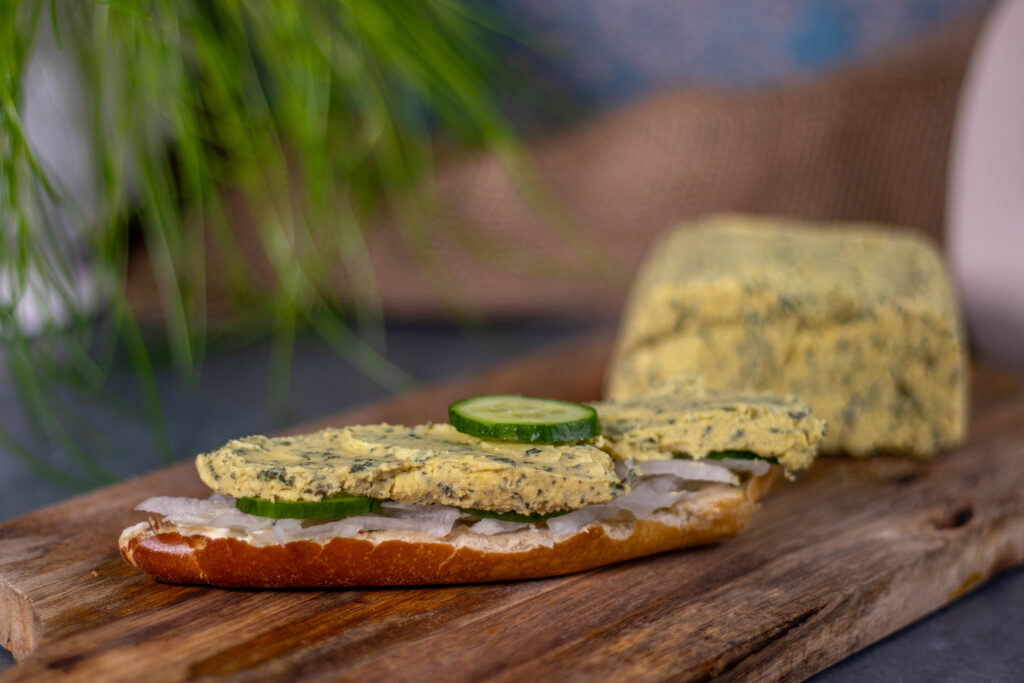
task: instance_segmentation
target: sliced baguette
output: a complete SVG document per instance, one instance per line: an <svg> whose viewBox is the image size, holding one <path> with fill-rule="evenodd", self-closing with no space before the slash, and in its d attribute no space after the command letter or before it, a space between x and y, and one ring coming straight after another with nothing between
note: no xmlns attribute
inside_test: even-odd
<svg viewBox="0 0 1024 683"><path fill-rule="evenodd" d="M644 520L614 525L593 524L555 542L548 530L535 529L485 536L458 527L447 539L435 539L421 532L373 531L350 537L294 541L283 544L254 545L243 539L199 534L183 534L171 527L156 529L147 521L125 529L120 538L120 551L125 560L161 582L231 587L276 588L422 585L501 581L561 575L680 548L712 543L734 535L747 525L760 499L770 487L776 468L772 472L748 480L742 487L708 486L698 496L677 502L659 521Z"/></svg>

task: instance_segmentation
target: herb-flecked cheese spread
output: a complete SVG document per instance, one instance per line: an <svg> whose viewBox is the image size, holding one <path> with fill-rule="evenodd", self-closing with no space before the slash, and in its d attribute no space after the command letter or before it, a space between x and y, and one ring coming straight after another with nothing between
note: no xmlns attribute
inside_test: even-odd
<svg viewBox="0 0 1024 683"><path fill-rule="evenodd" d="M798 396L829 424L821 450L863 455L885 450L927 456L961 442L966 430L966 360L960 319L949 277L937 252L919 238L870 226L810 227L776 219L721 215L675 231L642 269L631 293L609 376L608 396L621 399L640 396L667 376L700 373L712 389L751 389Z"/></svg>
<svg viewBox="0 0 1024 683"><path fill-rule="evenodd" d="M713 452L730 451L748 451L762 457L776 458L790 473L806 468L813 462L825 430L825 422L813 416L808 406L795 397L765 393L705 390L699 379L691 377L671 378L655 389L633 400L611 400L593 403L602 425L602 439L598 444L618 459L642 461L679 455L699 459Z"/></svg>
<svg viewBox="0 0 1024 683"><path fill-rule="evenodd" d="M344 492L409 503L446 505L528 514L545 513L608 501L626 492L626 484L615 475L614 462L608 454L589 444L560 444L550 445L484 440L461 433L448 424L429 424L410 427L382 424L324 430L303 436L273 438L254 436L233 440L219 450L196 457L200 478L217 493L238 497L255 497L270 500L316 500Z"/></svg>

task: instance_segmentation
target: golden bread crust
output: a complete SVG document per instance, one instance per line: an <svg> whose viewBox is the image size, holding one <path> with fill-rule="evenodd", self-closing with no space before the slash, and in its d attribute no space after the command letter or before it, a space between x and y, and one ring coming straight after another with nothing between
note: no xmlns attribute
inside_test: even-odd
<svg viewBox="0 0 1024 683"><path fill-rule="evenodd" d="M276 588L420 585L486 582L536 578L566 574L684 547L707 544L732 536L745 527L774 477L771 473L750 479L746 486L676 504L682 523L675 526L652 520L636 521L628 535L611 537L601 525L592 525L552 545L537 545L521 551L491 551L442 541L372 540L356 537L333 538L327 542L295 541L280 545L255 546L239 539L180 534L176 531L160 532L145 524L124 530L119 544L123 558L157 580L170 583L203 584L227 587Z"/></svg>

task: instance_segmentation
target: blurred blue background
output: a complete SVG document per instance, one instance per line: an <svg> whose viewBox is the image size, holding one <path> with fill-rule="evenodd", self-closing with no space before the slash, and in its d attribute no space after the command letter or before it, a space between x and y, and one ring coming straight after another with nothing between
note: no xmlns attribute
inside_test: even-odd
<svg viewBox="0 0 1024 683"><path fill-rule="evenodd" d="M596 109L619 104L646 93L674 85L742 88L774 85L796 78L806 78L836 67L888 54L936 29L966 17L977 16L992 5L991 0L630 0L492 0L497 12L530 39L534 50L510 48L510 56L573 103Z"/></svg>

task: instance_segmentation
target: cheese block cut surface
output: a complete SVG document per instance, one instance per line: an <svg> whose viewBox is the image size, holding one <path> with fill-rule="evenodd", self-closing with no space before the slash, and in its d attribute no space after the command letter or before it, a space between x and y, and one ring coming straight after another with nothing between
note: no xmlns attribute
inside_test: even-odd
<svg viewBox="0 0 1024 683"><path fill-rule="evenodd" d="M813 462L825 430L825 422L812 416L808 406L795 397L744 391L707 391L696 377L675 377L633 400L612 400L592 403L599 415L603 437L599 445L618 459L641 461L684 455L696 459L705 458L709 453L727 451L747 451L763 457L776 458L790 473L804 469Z"/></svg>
<svg viewBox="0 0 1024 683"><path fill-rule="evenodd" d="M681 374L701 374L710 389L750 389L798 396L829 424L821 449L861 455L882 451L928 456L963 441L966 426L966 362L960 319L949 277L937 252L921 239L871 226L814 227L777 219L719 215L673 232L639 273L629 299L609 376L608 395L617 399L638 397L665 378Z"/></svg>
<svg viewBox="0 0 1024 683"><path fill-rule="evenodd" d="M611 456L589 444L548 445L484 440L458 432L449 424L430 424L411 427L382 424L324 430L303 436L274 438L254 436L233 440L219 450L196 457L200 478L217 493L237 497L256 497L271 500L317 500L344 492L409 503L435 504L528 514L545 513L609 501L627 490L615 473Z"/></svg>

